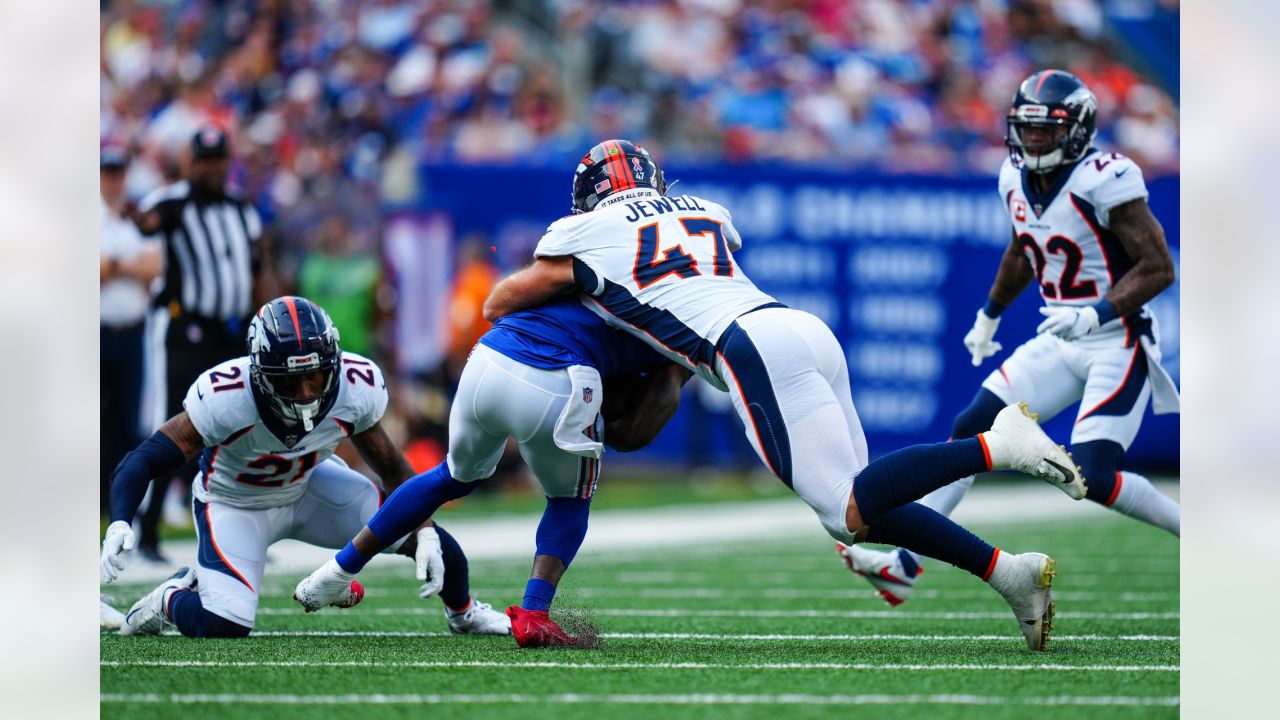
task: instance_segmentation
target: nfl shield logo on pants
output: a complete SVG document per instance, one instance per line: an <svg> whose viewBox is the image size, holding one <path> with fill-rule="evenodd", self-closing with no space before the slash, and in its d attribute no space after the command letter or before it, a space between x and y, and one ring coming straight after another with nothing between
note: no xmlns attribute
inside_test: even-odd
<svg viewBox="0 0 1280 720"><path fill-rule="evenodd" d="M582 391L582 396L583 402L588 404L592 402L593 394L593 389L589 387L584 387Z"/></svg>

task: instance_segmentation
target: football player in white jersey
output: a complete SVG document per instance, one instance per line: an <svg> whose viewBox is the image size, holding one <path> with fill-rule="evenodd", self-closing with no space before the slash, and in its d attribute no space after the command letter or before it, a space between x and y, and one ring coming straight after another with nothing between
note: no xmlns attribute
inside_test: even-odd
<svg viewBox="0 0 1280 720"><path fill-rule="evenodd" d="M132 606L124 619L120 634L158 634L168 622L191 637L244 637L253 629L268 545L288 537L324 547L339 548L373 516L381 503L382 489L333 455L340 442L348 438L390 492L415 473L379 424L389 399L381 371L371 360L339 350L339 333L323 310L304 298L286 296L266 303L249 323L247 356L223 363L201 374L189 389L181 411L120 463L113 478L110 499L112 521L102 545L101 580L111 583L123 568L123 554L136 542L129 524L151 478L173 471L198 453L200 471L193 483L193 510L198 536L198 568L183 568ZM422 598L440 593L454 633L510 634L510 619L470 596L465 558L459 546L442 528L429 524L397 540L390 549L417 558ZM360 601L364 590L353 582L336 604L347 608Z"/></svg>
<svg viewBox="0 0 1280 720"><path fill-rule="evenodd" d="M485 304L485 316L492 320L567 293L583 292L582 301L608 322L633 334L719 389L728 391L754 450L771 471L811 506L830 535L843 542L892 542L963 568L991 584L1010 604L1031 650L1043 650L1049 637L1053 607L1049 591L1056 563L1043 553L1012 554L999 551L935 511L911 501L982 469L1016 469L1043 479L1078 499L1086 489L1065 451L1049 439L1019 405L1000 412L990 430L973 439L905 448L869 462L866 440L852 402L845 353L829 328L813 315L786 307L755 287L732 258L743 242L726 208L694 196L667 196L664 175L646 150L626 141L608 140L592 148L578 164L573 185L573 214L552 224L535 249L534 263L497 284Z"/></svg>
<svg viewBox="0 0 1280 720"><path fill-rule="evenodd" d="M1174 268L1161 225L1151 213L1141 169L1128 157L1092 148L1096 125L1096 99L1081 81L1065 71L1049 69L1031 75L1018 87L1008 115L1006 143L1011 151L999 174L999 193L1012 222L1012 239L1004 254L987 301L964 340L975 367L1002 348L993 340L1001 313L1034 279L1045 305L1037 336L1026 342L986 378L971 404L954 419L953 438L969 438L984 430L1007 403L1023 401L1044 421L1079 402L1071 439L1073 456L1088 484L1088 499L1178 535L1180 506L1154 488L1147 478L1122 468L1123 455L1135 438L1149 399L1156 413L1178 412L1180 398L1172 380L1160 365L1157 320L1145 304L1174 282ZM889 553L842 545L837 548L847 567L868 579L892 606L908 599L920 570L919 557L900 549ZM921 502L947 515L953 510L974 480L969 476L928 496Z"/></svg>

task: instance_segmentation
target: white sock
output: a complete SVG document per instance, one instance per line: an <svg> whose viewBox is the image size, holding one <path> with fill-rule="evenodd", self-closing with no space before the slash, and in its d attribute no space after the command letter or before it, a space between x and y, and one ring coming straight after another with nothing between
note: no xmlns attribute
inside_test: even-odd
<svg viewBox="0 0 1280 720"><path fill-rule="evenodd" d="M1012 566L1013 555L998 548L996 550L996 560L990 576L986 582L1003 595L1004 589L1010 582L1009 574Z"/></svg>
<svg viewBox="0 0 1280 720"><path fill-rule="evenodd" d="M1126 471L1121 473L1117 481L1120 485L1110 506L1113 510L1169 531L1176 536L1180 536L1180 507L1178 503L1160 493L1148 479L1138 474Z"/></svg>
<svg viewBox="0 0 1280 720"><path fill-rule="evenodd" d="M976 477L971 475L937 489L917 501L945 516L950 515L971 487ZM918 554L902 548L902 552L909 554L919 567L923 567L923 557Z"/></svg>

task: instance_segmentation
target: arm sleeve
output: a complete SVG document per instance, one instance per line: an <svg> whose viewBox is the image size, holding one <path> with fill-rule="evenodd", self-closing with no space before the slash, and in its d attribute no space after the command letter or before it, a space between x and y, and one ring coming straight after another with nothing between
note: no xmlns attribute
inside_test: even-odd
<svg viewBox="0 0 1280 720"><path fill-rule="evenodd" d="M131 522L146 492L149 482L154 478L177 470L185 462L185 457L173 441L164 433L157 431L137 448L126 455L117 466L112 477L109 494L110 513L112 522L119 521Z"/></svg>
<svg viewBox="0 0 1280 720"><path fill-rule="evenodd" d="M1091 193L1091 200L1095 207L1099 221L1103 227L1110 228L1109 217L1110 209L1136 199L1149 197L1141 169L1130 158L1120 157L1120 159L1102 169L1103 179Z"/></svg>

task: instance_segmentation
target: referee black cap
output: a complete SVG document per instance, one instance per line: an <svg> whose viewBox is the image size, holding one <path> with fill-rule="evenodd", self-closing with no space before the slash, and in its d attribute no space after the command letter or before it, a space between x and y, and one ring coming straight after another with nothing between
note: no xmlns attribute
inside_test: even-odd
<svg viewBox="0 0 1280 720"><path fill-rule="evenodd" d="M206 126L198 130L191 140L192 156L197 159L210 158L220 158L229 156L229 146L226 134L219 128L212 126Z"/></svg>

